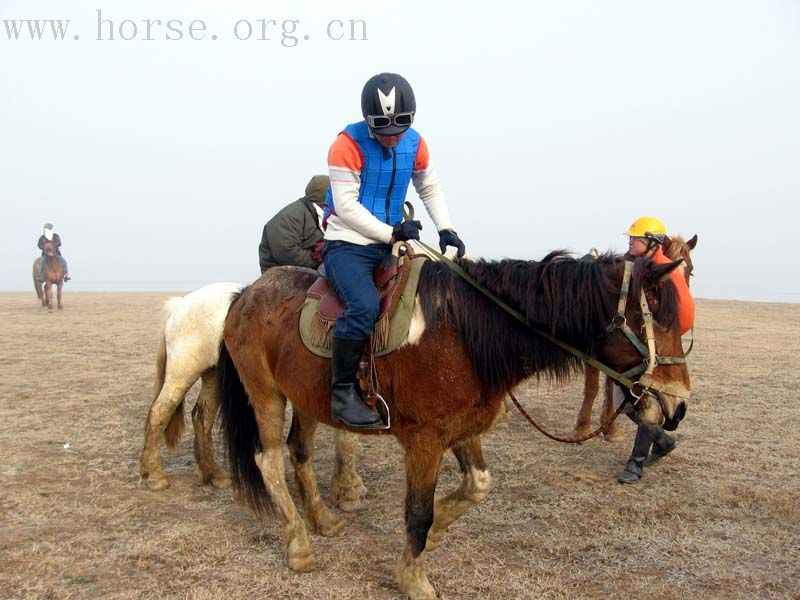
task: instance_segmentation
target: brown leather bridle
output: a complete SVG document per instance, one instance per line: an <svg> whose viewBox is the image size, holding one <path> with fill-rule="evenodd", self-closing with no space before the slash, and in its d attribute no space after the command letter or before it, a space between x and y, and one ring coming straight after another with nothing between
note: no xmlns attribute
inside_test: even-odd
<svg viewBox="0 0 800 600"><path fill-rule="evenodd" d="M645 394L655 397L660 404L663 416L667 415L665 402L659 391L664 387L651 376L658 364L685 364L685 358L675 357L661 357L656 354L653 318L644 290L640 291L640 306L642 313L645 342L643 343L627 323L625 315L634 265L632 261L626 260L621 285L617 311L607 329L609 333L619 329L644 358L641 364L621 374L615 372L609 373L610 368L604 366L602 370L615 379L614 375L621 375L621 379L631 381L629 388L630 397L626 395L624 400L610 417L595 430L583 436L561 436L549 433L532 418L521 405L511 391L509 395L519 412L539 431L548 438L564 443L581 443L599 435L625 410L629 402L634 409ZM628 379L640 374L640 378L634 381ZM618 379L618 383L627 383ZM634 390L639 387L639 394Z"/></svg>
<svg viewBox="0 0 800 600"><path fill-rule="evenodd" d="M653 318L644 290L640 290L640 306L642 314L645 343L643 343L627 323L625 314L634 265L632 261L626 260L617 311L608 327L609 333L619 329L643 357L642 363L622 374L625 378L632 378L638 375L642 374L629 389L631 395L635 400L632 406L636 406L643 395L647 394L652 396L659 401L665 419L667 414L665 402L660 392L666 391L664 385L653 378L653 373L657 365L687 364L685 357L675 357L659 356L656 351ZM669 394L689 400L688 394L682 394L671 386ZM641 390L637 396L635 386Z"/></svg>

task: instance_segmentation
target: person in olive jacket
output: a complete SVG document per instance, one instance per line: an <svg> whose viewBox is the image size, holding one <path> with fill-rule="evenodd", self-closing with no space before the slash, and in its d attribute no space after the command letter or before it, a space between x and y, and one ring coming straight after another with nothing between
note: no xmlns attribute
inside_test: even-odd
<svg viewBox="0 0 800 600"><path fill-rule="evenodd" d="M324 175L315 175L310 180L305 190L305 196L287 205L264 225L261 241L259 245L259 261L262 274L271 267L289 265L298 266L316 269L322 260L321 254L323 241L323 232L321 226L326 194L330 184L329 176Z"/></svg>

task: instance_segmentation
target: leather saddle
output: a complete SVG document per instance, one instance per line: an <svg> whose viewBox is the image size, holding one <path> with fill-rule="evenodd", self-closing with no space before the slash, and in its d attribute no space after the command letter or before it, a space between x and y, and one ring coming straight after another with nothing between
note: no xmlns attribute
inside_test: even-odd
<svg viewBox="0 0 800 600"><path fill-rule="evenodd" d="M387 255L375 269L373 275L374 282L379 292L380 306L378 321L387 320L392 316L407 282L411 265L411 260L414 256L413 252L407 244L401 242L394 245L391 255ZM336 293L331 286L326 276L320 276L307 291L307 297L317 298L319 302L317 315L322 321L334 322L344 314L344 308Z"/></svg>

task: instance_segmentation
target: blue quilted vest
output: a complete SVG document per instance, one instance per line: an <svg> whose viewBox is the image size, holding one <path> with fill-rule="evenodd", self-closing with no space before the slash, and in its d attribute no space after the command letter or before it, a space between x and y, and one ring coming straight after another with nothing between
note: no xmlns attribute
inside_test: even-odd
<svg viewBox="0 0 800 600"><path fill-rule="evenodd" d="M363 159L363 165L360 177L360 188L358 201L364 206L377 218L391 226L402 220L402 207L412 175L421 136L412 128L408 129L396 147L387 151L388 159L384 154L384 148L374 139L370 137L368 125L364 120L347 126L344 131L357 145ZM325 214L336 213L330 187L326 197Z"/></svg>

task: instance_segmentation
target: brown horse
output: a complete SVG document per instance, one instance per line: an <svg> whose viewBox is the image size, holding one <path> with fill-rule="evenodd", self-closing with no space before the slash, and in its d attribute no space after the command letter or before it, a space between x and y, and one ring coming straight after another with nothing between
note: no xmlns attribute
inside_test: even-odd
<svg viewBox="0 0 800 600"><path fill-rule="evenodd" d="M63 265L60 257L56 254L54 245L50 240L44 243L44 256L37 258L33 264L33 281L37 297L42 302L42 307L46 307L51 310L53 309L52 287L55 285L57 289L57 303L58 309L62 309L62 289L64 281L64 274ZM44 261L44 279L41 278L41 273L40 269L41 261Z"/></svg>
<svg viewBox="0 0 800 600"><path fill-rule="evenodd" d="M433 599L436 594L427 577L424 556L441 542L446 528L488 493L491 479L482 455L480 435L490 427L508 391L532 375L562 380L580 366L578 360L526 328L440 263L430 262L422 270L418 291L417 316L425 319L415 343L376 360L377 372L391 416L391 432L404 448L407 485L405 504L406 546L395 571L400 589L413 599ZM318 422L337 427L330 415L330 361L311 354L298 335L299 309L318 274L305 269L284 267L269 270L234 301L226 320L219 362L222 418L234 487L256 512L273 512L283 525L288 564L294 571L311 571L316 566L306 527L288 491L281 448L287 398L291 399L295 418L287 442L308 524L323 536L338 535L344 525L320 497L312 466L313 436ZM541 262L510 260L495 262L459 260L460 266L485 287L525 315L530 324L597 356L620 372L641 363L641 355L620 332L607 333L622 285L624 266L622 258L608 254L591 261L574 260L562 252L553 252ZM665 278L680 262L663 265L640 259L634 263L631 285L632 298L646 297L656 320L653 336L659 355L682 357L674 286ZM641 420L674 429L685 414L690 380L684 363L658 365L651 379L659 391L653 396L643 395L635 408ZM452 449L464 474L461 486L448 496L433 500L443 454ZM635 332L643 330L641 303L629 301L624 315Z"/></svg>
<svg viewBox="0 0 800 600"><path fill-rule="evenodd" d="M599 390L600 371L586 364L584 370L584 386L583 401L575 424L575 435L579 437L589 434L590 429L593 404ZM696 246L698 239L696 234L686 242L681 236L666 237L663 246L664 254L673 260L683 260L681 266L686 282L690 285L690 278L693 274L693 263L691 257L691 253ZM600 423L608 422L614 412L613 397L614 381L606 377L604 388L604 401L600 418ZM604 431L605 440L613 441L621 438L622 434L614 420Z"/></svg>

